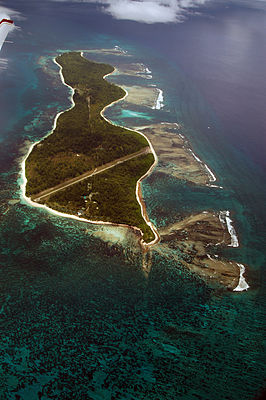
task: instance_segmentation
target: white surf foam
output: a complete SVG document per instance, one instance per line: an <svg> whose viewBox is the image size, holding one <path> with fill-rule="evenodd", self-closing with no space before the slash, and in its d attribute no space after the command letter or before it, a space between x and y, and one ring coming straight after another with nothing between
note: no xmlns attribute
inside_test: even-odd
<svg viewBox="0 0 266 400"><path fill-rule="evenodd" d="M216 177L215 176L208 166L206 165L208 164L204 164L205 167L207 171L210 181L210 182L214 182L216 181Z"/></svg>
<svg viewBox="0 0 266 400"><path fill-rule="evenodd" d="M210 182L215 182L217 180L214 174L208 166L190 149L189 150L192 154L195 159L204 166L207 172L209 179ZM212 187L217 187L222 188L222 187L214 185L213 186L209 185Z"/></svg>
<svg viewBox="0 0 266 400"><path fill-rule="evenodd" d="M152 72L148 67L144 66L145 70L145 78L148 79L152 79Z"/></svg>
<svg viewBox="0 0 266 400"><path fill-rule="evenodd" d="M26 187L27 183L26 172L26 161L35 146L43 140L42 138L40 141L33 143L30 147L26 156L23 160L21 166L21 191L20 198L23 204L29 204L34 207L45 209L50 213L55 215L69 218L92 224L124 227L128 227L134 230L143 233L138 227L122 224L110 222L89 220L76 215L63 213L50 208L44 204L36 203L26 196ZM136 190L136 196L141 208L141 211L143 218L154 234L155 238L152 242L146 243L141 239L140 243L146 247L150 246L158 242L160 238L156 228L148 218L145 212L144 206L139 195L141 181L150 174L152 170L159 160L150 141L143 132L136 131L147 140L154 156L154 162L148 171L137 181ZM59 66L60 70L59 72L62 83L70 88L70 93L71 107L67 111L73 108L75 104L73 97L74 93L74 89L65 82L62 70L62 66L56 62L54 57L54 62ZM104 114L105 109L109 107L113 104L122 100L129 94L126 90L124 97L109 104L100 113L102 117L112 125L116 125L105 117ZM53 124L53 128L46 136L51 135L56 127L57 121L60 115L66 111L62 111L57 114ZM127 130L132 131L132 129L126 127L122 127ZM112 74L112 73L106 74L103 78L105 79L107 76ZM81 51L81 56L83 56L83 51Z"/></svg>
<svg viewBox="0 0 266 400"><path fill-rule="evenodd" d="M230 211L226 210L228 211L220 211L219 216L220 221L227 226L228 231L231 237L231 243L227 246L235 247L239 247L239 243L237 235L235 229L232 224L232 220L230 218Z"/></svg>
<svg viewBox="0 0 266 400"><path fill-rule="evenodd" d="M189 148L189 150L192 154L195 159L200 163L203 164L203 163L200 158L196 156L194 152ZM185 137L181 135L183 138Z"/></svg>
<svg viewBox="0 0 266 400"><path fill-rule="evenodd" d="M223 189L223 186L215 185L211 184L209 184L206 186L216 188Z"/></svg>
<svg viewBox="0 0 266 400"><path fill-rule="evenodd" d="M163 100L164 102L163 92L162 90L157 88L158 94L155 104L152 108L155 109L159 110L164 107Z"/></svg>
<svg viewBox="0 0 266 400"><path fill-rule="evenodd" d="M240 274L238 286L232 291L242 291L246 290L250 287L246 281L244 276L243 275L245 271L245 268L243 264L237 263L240 269Z"/></svg>
<svg viewBox="0 0 266 400"><path fill-rule="evenodd" d="M125 55L129 53L121 47L117 45L115 47L114 45L114 50L121 54L125 54Z"/></svg>

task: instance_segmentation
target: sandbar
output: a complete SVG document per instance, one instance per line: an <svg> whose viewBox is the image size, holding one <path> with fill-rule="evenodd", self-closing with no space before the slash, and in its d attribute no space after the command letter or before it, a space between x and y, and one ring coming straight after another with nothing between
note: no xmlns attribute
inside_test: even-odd
<svg viewBox="0 0 266 400"><path fill-rule="evenodd" d="M153 109L155 105L158 97L158 93L157 89L153 87L135 86L124 86L123 84L122 88L128 92L128 96L126 97L125 102L127 104L131 104L148 107Z"/></svg>

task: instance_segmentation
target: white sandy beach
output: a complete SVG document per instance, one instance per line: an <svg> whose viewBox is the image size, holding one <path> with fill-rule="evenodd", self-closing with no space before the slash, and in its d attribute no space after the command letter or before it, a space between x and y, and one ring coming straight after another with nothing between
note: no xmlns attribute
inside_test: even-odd
<svg viewBox="0 0 266 400"><path fill-rule="evenodd" d="M140 129L150 128L149 124L148 126L137 129L132 129L122 126L125 130L137 132L147 140L154 157L154 163L146 173L137 181L136 188L136 198L140 206L142 216L146 223L151 229L155 237L152 242L146 243L143 239L143 233L138 227L103 221L99 221L89 220L76 215L63 213L52 209L44 205L33 202L30 198L26 196L26 187L27 181L25 171L25 166L26 160L32 150L40 141L31 145L27 154L21 165L22 176L21 195L22 200L34 207L44 208L49 212L57 216L69 218L88 223L100 225L104 225L129 228L141 234L140 245L146 250L151 246L159 242L160 238L159 233L148 217L145 204L142 197L141 188L141 181L147 177L152 171L155 166L158 162L158 158L150 139ZM220 211L219 218L221 223L226 226L231 238L231 242L229 246L234 247L238 247L239 245L238 239L230 217L230 211ZM246 290L250 287L245 280L244 276L245 268L243 264L238 264L240 271L239 282L234 291L241 291ZM216 181L216 177L207 165L189 148L189 150L195 161L204 167L209 178L209 182L212 183ZM128 96L128 92L123 86L119 86L125 91L125 95L122 98L115 101L104 107L100 114L109 123L116 126L121 126L108 120L104 114L105 110L114 104L123 100ZM72 87L65 83L61 67L54 58L54 61L59 67L60 76L62 83L70 89L71 109L75 104L73 99L74 91ZM163 93L161 89L156 88L158 95L156 102L153 108L159 110L163 105ZM51 131L46 136L52 134L56 126L59 117L65 110L57 114L54 120L53 127ZM117 73L117 69L113 69L115 70L102 78L105 79L109 76ZM216 187L216 185L207 184L207 185ZM166 122L164 124L174 125ZM178 135L184 139L185 140L184 136ZM81 52L81 56L83 56L83 52Z"/></svg>
<svg viewBox="0 0 266 400"><path fill-rule="evenodd" d="M45 205L40 204L33 202L30 198L26 196L26 188L27 180L25 170L26 161L33 148L42 141L38 141L30 146L29 150L21 165L21 175L22 179L21 190L21 199L25 202L29 204L34 207L42 208L55 215L73 219L81 221L88 223L105 225L120 226L124 226L133 229L137 232L140 232L143 237L142 231L138 228L134 226L130 226L125 224L119 224L110 222L89 220L75 215L59 212L50 208ZM151 229L154 234L155 238L151 243L147 243L141 238L141 244L144 248L151 246L159 241L159 235L155 227L148 218L147 214L145 210L145 205L141 198L139 194L141 190L140 187L140 183L144 178L150 174L157 162L157 157L155 152L150 142L142 132L137 132L141 135L146 138L149 145L154 156L155 161L147 173L138 180L136 187L136 197L139 204L140 204L142 216L146 223ZM71 93L70 99L72 104L68 110L74 107L75 104L73 98L74 93L74 89L65 82L62 72L62 67L57 63L54 57L54 62L58 65L60 70L59 72L62 83L70 89ZM104 108L101 112L101 116L109 123L113 125L117 125L110 121L104 116L104 112L107 108L120 101L124 99L129 93L125 92L125 95L120 99L113 102ZM48 133L45 137L53 133L59 116L67 110L57 113L54 121L52 130ZM113 72L104 76L103 79L115 72L115 69ZM128 128L122 127L127 130L132 131L134 130ZM83 52L81 52L81 56L83 57Z"/></svg>

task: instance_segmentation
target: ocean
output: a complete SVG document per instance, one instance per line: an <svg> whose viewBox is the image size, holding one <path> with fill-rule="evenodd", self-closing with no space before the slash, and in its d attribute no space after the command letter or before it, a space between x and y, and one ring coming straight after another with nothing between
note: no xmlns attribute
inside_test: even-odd
<svg viewBox="0 0 266 400"><path fill-rule="evenodd" d="M43 2L12 0L12 7L25 17L15 23L21 28L7 38L14 43L5 43L1 51L1 59L7 60L0 71L0 99L1 233L0 237L1 289L1 399L43 400L50 399L154 399L253 400L262 389L265 372L265 350L263 345L265 322L265 175L265 80L265 11L247 6L220 2L216 6L204 7L179 24L142 24L131 21L119 21L101 12L99 5L85 3ZM31 144L41 139L51 130L56 114L70 107L69 91L61 82L53 57L63 51L110 48L117 46L129 53L131 62L143 63L153 73L150 82L162 90L164 107L158 110L135 108L126 112L118 104L106 111L106 116L117 124L141 126L151 122L167 121L180 123L193 150L213 172L223 189L192 185L154 171L141 185L149 216L156 226L162 227L194 212L229 210L240 242L239 248L228 247L220 251L223 256L248 266L245 276L251 288L242 292L214 290L196 275L178 265L170 256L151 250L149 275L142 269L143 260L134 235L125 229L99 226L60 217L29 205L21 198L21 164ZM118 57L93 54L93 59L116 63Z"/></svg>

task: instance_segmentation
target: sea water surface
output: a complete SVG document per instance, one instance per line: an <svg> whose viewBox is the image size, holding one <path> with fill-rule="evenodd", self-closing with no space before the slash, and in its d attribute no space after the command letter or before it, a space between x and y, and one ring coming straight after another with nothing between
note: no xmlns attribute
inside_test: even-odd
<svg viewBox="0 0 266 400"><path fill-rule="evenodd" d="M0 57L8 60L8 68L0 71L1 164L1 306L1 399L210 399L254 399L263 386L265 354L263 344L263 329L265 325L265 181L265 92L263 86L266 79L265 57L260 50L265 43L264 29L266 16L263 12L233 6L209 9L181 24L152 26L126 21L116 21L90 4L73 4L14 0L11 4L27 18L19 22L21 29L13 37L14 44L4 44ZM151 269L148 276L142 268L142 256L134 237L125 229L100 227L55 216L43 210L31 207L21 200L21 163L31 143L40 140L51 128L56 114L70 106L69 91L61 83L57 68L51 61L60 51L111 48L117 45L132 55L129 62L140 62L147 66L153 75L149 82L163 90L164 106L161 110L132 109L127 112L117 105L107 110L106 115L117 123L140 126L152 122L168 121L181 123L194 151L213 171L223 189L192 186L171 177L165 178L155 171L142 183L143 193L151 220L158 226L163 226L193 212L205 210L230 210L241 247L224 249L223 255L250 266L246 275L251 288L246 292L236 293L213 290L197 277L161 254L151 252ZM117 58L108 56L108 62L115 63Z"/></svg>

